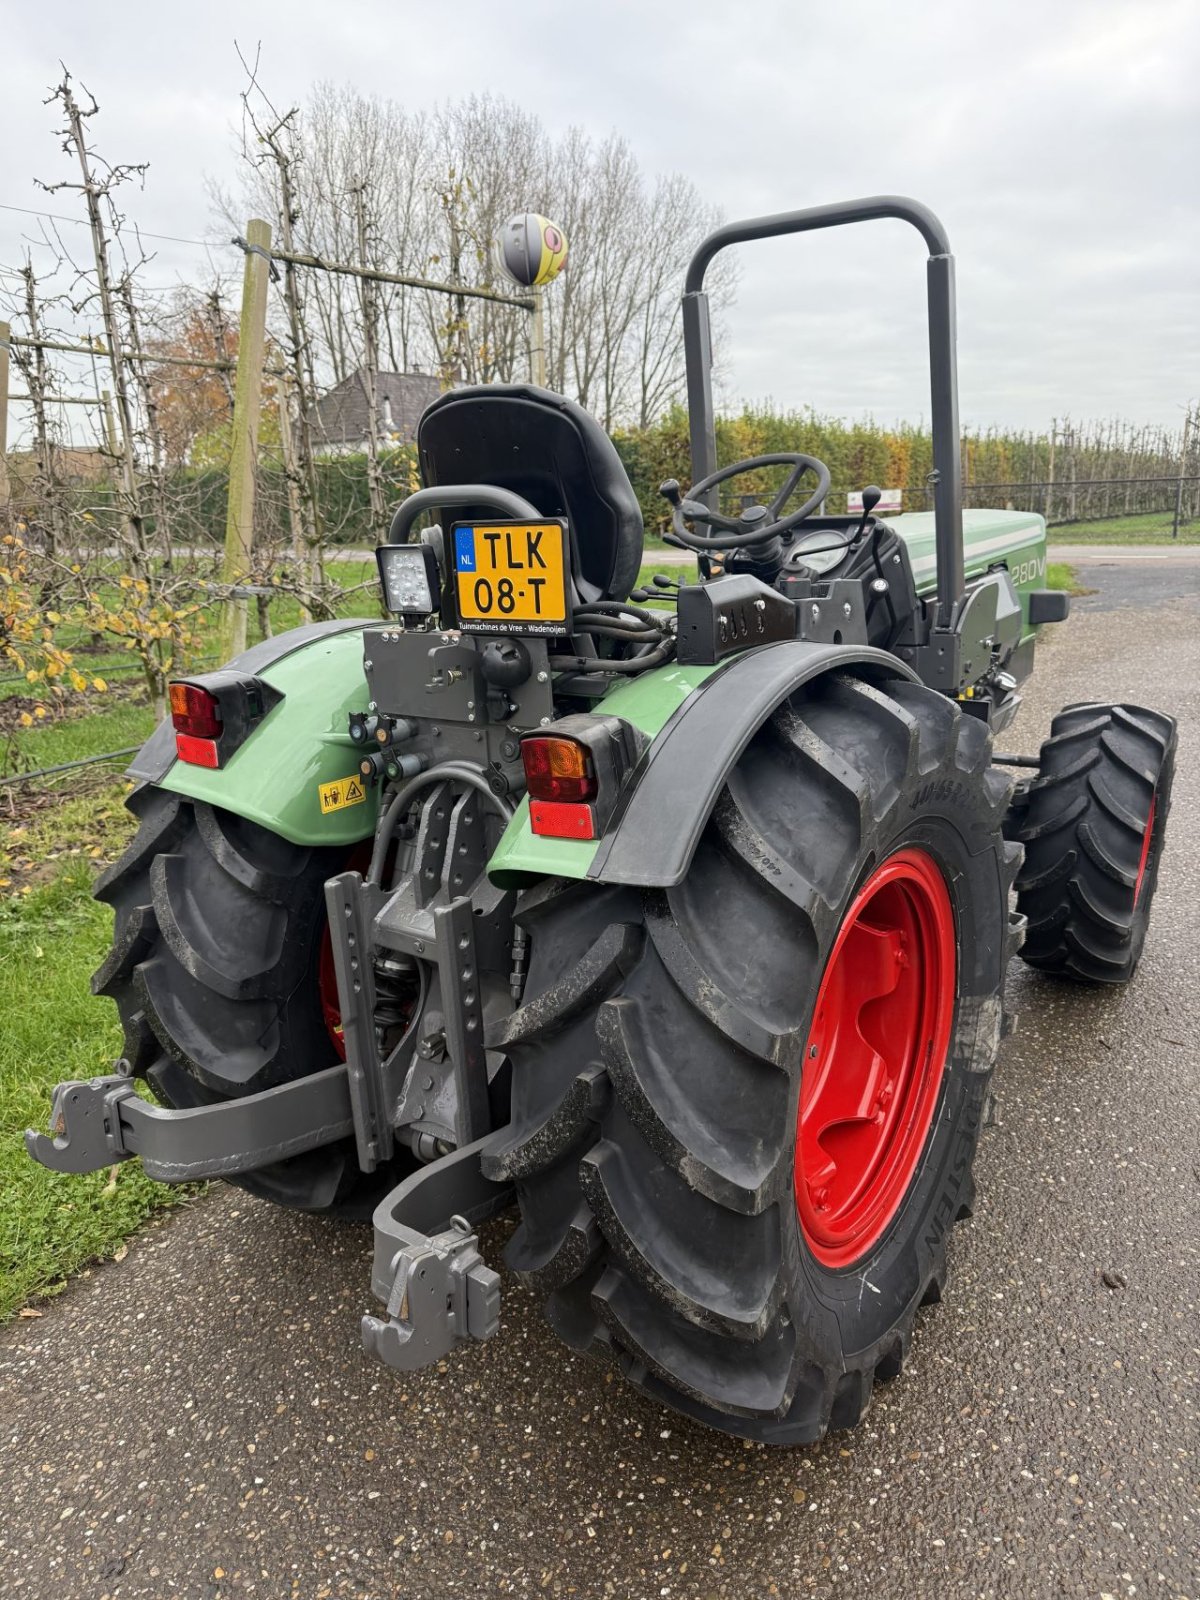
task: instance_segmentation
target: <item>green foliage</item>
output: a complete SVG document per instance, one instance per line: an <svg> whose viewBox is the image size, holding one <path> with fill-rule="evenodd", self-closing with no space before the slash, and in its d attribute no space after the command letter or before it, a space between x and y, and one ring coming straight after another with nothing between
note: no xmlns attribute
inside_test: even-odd
<svg viewBox="0 0 1200 1600"><path fill-rule="evenodd" d="M1052 436L988 430L964 434L962 447L966 504L1036 510L1054 522L1090 515L1137 512L1174 498L1174 484L1082 487L1090 479L1171 478L1178 470L1178 444L1164 435L1108 422L1083 429L1065 426ZM906 510L931 509L932 440L927 428L905 424L885 428L871 421L849 422L808 409L788 412L747 405L739 414L717 418L717 461L722 465L766 453L799 452L818 457L831 471L830 511L845 511L845 494L871 483L904 490ZM687 414L676 406L649 428L617 430L613 438L640 501L648 535L660 534L669 526L658 484L671 476L686 486L690 479ZM770 469L737 481L735 493L763 492L780 481L781 469ZM1040 486L1053 477L1052 493Z"/></svg>
<svg viewBox="0 0 1200 1600"><path fill-rule="evenodd" d="M1062 589L1074 595L1094 592L1079 584L1074 568L1069 563L1059 562L1051 562L1046 565L1045 586L1050 589Z"/></svg>
<svg viewBox="0 0 1200 1600"><path fill-rule="evenodd" d="M233 425L231 417L208 432L199 436L191 445L190 458L193 468L203 471L215 469L227 474L232 450ZM278 454L280 446L280 425L278 412L274 405L263 407L260 417L258 438L260 452Z"/></svg>

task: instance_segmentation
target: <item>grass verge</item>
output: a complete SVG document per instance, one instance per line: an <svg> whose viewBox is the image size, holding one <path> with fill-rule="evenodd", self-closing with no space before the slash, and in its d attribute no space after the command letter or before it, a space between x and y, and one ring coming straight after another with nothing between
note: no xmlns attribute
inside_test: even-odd
<svg viewBox="0 0 1200 1600"><path fill-rule="evenodd" d="M1192 521L1181 526L1178 539L1172 538L1172 516L1168 511L1073 523L1057 523L1047 528L1047 539L1052 544L1071 544L1192 545L1200 543L1200 522Z"/></svg>
<svg viewBox="0 0 1200 1600"><path fill-rule="evenodd" d="M1062 589L1073 595L1082 595L1094 592L1081 585L1074 569L1070 564L1063 562L1048 562L1046 568L1045 587L1051 589Z"/></svg>
<svg viewBox="0 0 1200 1600"><path fill-rule="evenodd" d="M25 1126L46 1127L50 1087L60 1079L97 1076L121 1051L121 1035L112 1003L91 997L88 978L108 949L112 914L89 897L95 867L92 851L111 852L96 843L96 817L87 822L75 800L49 814L46 827L58 838L78 836L94 842L62 847L73 852L47 882L29 884L0 904L0 1009L4 1018L0 1047L0 1322L36 1296L57 1292L70 1274L94 1259L117 1255L127 1238L152 1211L182 1201L184 1193L150 1182L136 1162L125 1162L108 1171L80 1176L55 1175L28 1158L23 1141ZM112 811L111 844L117 848L127 829ZM118 805L123 783L99 808Z"/></svg>

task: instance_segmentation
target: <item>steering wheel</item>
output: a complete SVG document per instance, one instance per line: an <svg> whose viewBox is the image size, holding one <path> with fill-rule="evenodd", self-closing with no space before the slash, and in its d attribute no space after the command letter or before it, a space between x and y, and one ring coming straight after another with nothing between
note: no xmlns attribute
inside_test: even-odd
<svg viewBox="0 0 1200 1600"><path fill-rule="evenodd" d="M778 453L741 460L707 477L692 486L687 499L681 498L678 481L671 479L660 485L660 492L672 506L672 527L677 538L688 547L705 550L732 550L765 544L796 527L822 503L830 487L830 470L816 458L800 453ZM750 505L735 519L709 509L701 497L720 484L749 471L775 465L790 465L793 469L778 492L767 505ZM805 473L811 471L817 476L817 488L797 510L785 516L779 515ZM709 528L708 534L691 531L685 527L685 519Z"/></svg>

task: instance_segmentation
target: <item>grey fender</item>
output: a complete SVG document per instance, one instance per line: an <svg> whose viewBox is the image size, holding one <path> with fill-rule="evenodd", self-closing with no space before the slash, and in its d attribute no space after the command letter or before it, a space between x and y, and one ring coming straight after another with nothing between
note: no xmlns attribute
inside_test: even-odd
<svg viewBox="0 0 1200 1600"><path fill-rule="evenodd" d="M728 778L751 738L791 693L824 674L849 668L873 680L888 677L919 681L915 671L889 653L872 647L788 641L765 646L731 659L682 704L642 756L625 789L588 871L589 879L603 883L666 888L683 880L707 821Z"/></svg>

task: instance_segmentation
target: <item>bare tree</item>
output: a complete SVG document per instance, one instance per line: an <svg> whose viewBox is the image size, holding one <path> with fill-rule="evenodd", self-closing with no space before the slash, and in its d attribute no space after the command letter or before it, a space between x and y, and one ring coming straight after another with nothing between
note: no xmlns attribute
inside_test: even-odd
<svg viewBox="0 0 1200 1600"><path fill-rule="evenodd" d="M94 97L88 94L86 107L76 99L70 74L64 71L63 79L45 103L59 102L66 120L61 130L63 150L78 161L82 181L78 184L63 182L42 186L50 194L68 188L83 194L90 228L94 262L94 294L97 298L110 357L122 449L120 461L129 561L136 577L145 580L149 570L149 547L137 466L135 407L126 366L120 357L125 341L110 261L110 245L106 222L112 222L112 190L133 177L143 177L147 164L102 165L99 176L86 138L85 125L100 109ZM151 682L151 692L162 696L162 687Z"/></svg>
<svg viewBox="0 0 1200 1600"><path fill-rule="evenodd" d="M508 288L494 261L492 243L509 214L533 208L561 221L572 244L569 267L548 296L549 382L593 410L606 426L648 422L679 396L683 384L679 298L685 264L700 237L719 220L688 181L678 176L648 181L627 142L614 135L596 145L576 128L553 141L536 117L510 101L483 95L449 103L427 116L326 83L316 85L301 111L288 114L290 208L281 208L280 176L248 148L247 187L239 202L220 201L230 221L252 209L280 217L289 209L295 248L328 261L360 260L374 268L485 288ZM361 293L351 278L312 270L302 292L310 308L313 368L328 383L386 359L397 370L423 368L472 382L513 381L527 373L528 319L520 310L486 301L382 285L377 294L376 362L367 360ZM361 185L372 198L372 223L365 246L359 236L354 195ZM720 262L711 277L717 311L729 293L731 269Z"/></svg>
<svg viewBox="0 0 1200 1600"><path fill-rule="evenodd" d="M367 452L368 495L372 526L379 529L383 527L386 509L379 452L378 333L377 284L369 278L358 279L361 307L361 324L364 359L362 374L368 421ZM358 257L361 265L367 266L372 229L369 213L369 189L364 181L354 188L357 228Z"/></svg>
<svg viewBox="0 0 1200 1600"><path fill-rule="evenodd" d="M42 308L31 259L27 256L25 264L20 270L24 290L22 311L31 345L12 345L12 359L25 380L33 418L33 501L39 512L50 562L42 584L41 601L43 606L49 603L58 569L65 552L65 511L57 462L57 445L49 419L50 372L43 342Z"/></svg>
<svg viewBox="0 0 1200 1600"><path fill-rule="evenodd" d="M298 506L300 515L299 544L303 546L310 589L318 595L324 586L322 532L314 460L312 429L316 396L313 355L306 318L306 283L302 284L300 271L292 261L284 260L283 291L287 322L287 349L291 372L291 391L296 403L296 493L291 502ZM300 113L296 107L279 114L257 80L257 60L252 66L244 61L249 81L241 96L244 115L242 142L245 159L268 177L271 211L277 223L279 240L285 257L297 252L296 226L302 215L297 183L301 143L298 128ZM321 606L315 614L307 604L303 608L306 620L325 613ZM258 148L251 147L251 133Z"/></svg>

